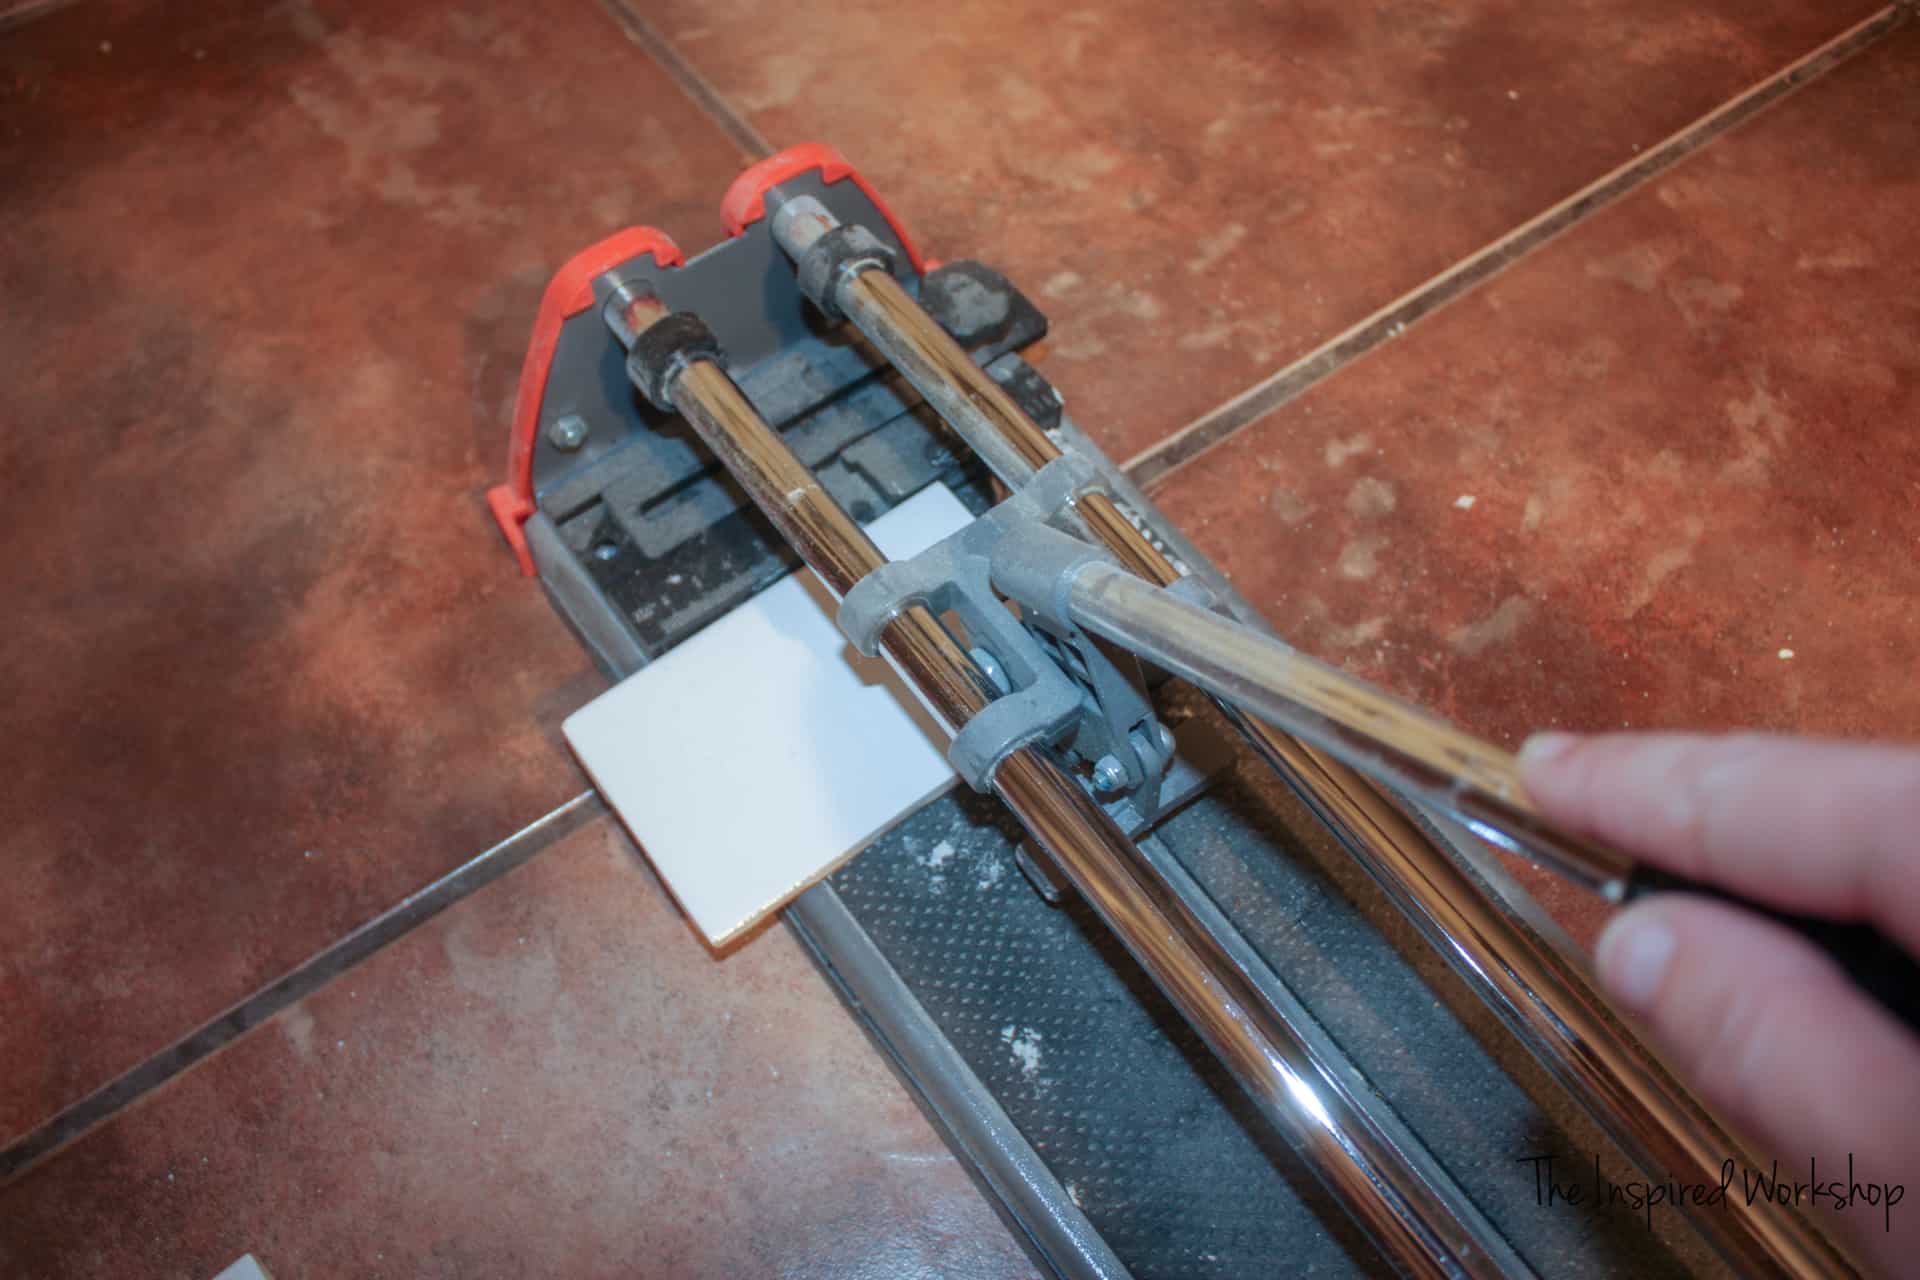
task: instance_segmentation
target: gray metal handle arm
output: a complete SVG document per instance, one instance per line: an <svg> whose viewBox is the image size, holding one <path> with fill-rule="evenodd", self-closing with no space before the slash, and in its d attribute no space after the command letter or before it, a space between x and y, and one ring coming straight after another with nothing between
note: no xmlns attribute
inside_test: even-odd
<svg viewBox="0 0 1920 1280"><path fill-rule="evenodd" d="M1560 830L1541 816L1521 784L1513 755L1280 642L1105 562L1077 568L1065 593L1072 621L1325 751L1357 771L1454 814L1488 842L1569 875L1617 902L1652 892L1693 892L1729 901L1794 929L1832 957L1862 989L1910 1027L1920 1030L1920 963L1870 925L1790 914L1719 888L1635 865L1629 855Z"/></svg>
<svg viewBox="0 0 1920 1280"><path fill-rule="evenodd" d="M1540 814L1520 781L1515 756L1351 675L1109 563L1093 563L1075 572L1065 598L1073 622L1308 742L1363 774L1455 815L1492 844L1543 863L1618 901L1634 865L1628 856L1557 829Z"/></svg>

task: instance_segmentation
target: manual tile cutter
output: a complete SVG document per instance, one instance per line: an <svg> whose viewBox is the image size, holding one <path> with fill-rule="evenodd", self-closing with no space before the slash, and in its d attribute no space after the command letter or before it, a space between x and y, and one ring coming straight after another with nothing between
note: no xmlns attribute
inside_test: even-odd
<svg viewBox="0 0 1920 1280"><path fill-rule="evenodd" d="M1038 337L1045 321L1000 275L973 263L931 267L867 184L828 147L796 147L746 171L722 203L729 240L688 263L663 233L641 228L611 238L569 262L545 295L517 401L507 482L489 495L504 534L604 666L625 673L803 560L840 602L838 624L856 648L888 657L952 734L951 763L974 790L999 796L1052 866L1097 913L1377 1246L1413 1274L1503 1273L1517 1263L1458 1190L1410 1155L1326 1051L1255 982L1212 922L1128 838L1158 815L1173 738L1155 712L1149 679L1171 674L1205 691L1540 1058L1580 1092L1626 1149L1677 1176L1717 1166L1731 1145L1591 997L1577 973L1506 900L1486 889L1472 853L1433 832L1426 818L1441 814L1499 848L1534 859L1616 900L1685 885L1552 826L1531 807L1508 754L1280 643L1060 412L1059 396L1012 351ZM941 475L972 491L977 519L912 560L886 563L857 524ZM1917 1023L1911 965L1875 932L1799 921L1888 1005ZM1748 1214L1706 1225L1728 1257L1819 1269L1831 1255L1805 1225ZM1008 492L994 505L956 435Z"/></svg>

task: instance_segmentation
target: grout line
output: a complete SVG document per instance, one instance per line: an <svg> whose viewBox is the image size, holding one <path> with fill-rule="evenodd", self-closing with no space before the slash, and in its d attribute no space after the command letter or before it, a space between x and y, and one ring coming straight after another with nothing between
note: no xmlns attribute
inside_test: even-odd
<svg viewBox="0 0 1920 1280"><path fill-rule="evenodd" d="M602 6L621 26L631 40L649 54L676 83L728 137L743 154L756 161L769 156L775 151L763 135L731 106L720 92L696 70L628 0L601 0Z"/></svg>
<svg viewBox="0 0 1920 1280"><path fill-rule="evenodd" d="M518 867L606 811L596 792L589 790L576 796L333 942L287 973L0 1149L0 1186L19 1175L267 1021L446 909Z"/></svg>
<svg viewBox="0 0 1920 1280"><path fill-rule="evenodd" d="M1358 358L1404 332L1406 328L1476 288L1561 233L1680 162L1684 158L1862 50L1906 21L1913 0L1899 0L1767 78L1472 254L1128 460L1123 469L1138 487L1148 488Z"/></svg>

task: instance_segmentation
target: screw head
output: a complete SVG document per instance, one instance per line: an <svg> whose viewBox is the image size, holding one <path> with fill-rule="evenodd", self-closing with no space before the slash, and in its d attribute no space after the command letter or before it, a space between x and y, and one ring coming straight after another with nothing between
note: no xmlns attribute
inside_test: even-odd
<svg viewBox="0 0 1920 1280"><path fill-rule="evenodd" d="M1106 794L1120 789L1127 782L1127 773L1120 761L1114 755L1106 755L1098 762L1093 771L1093 780L1095 789Z"/></svg>
<svg viewBox="0 0 1920 1280"><path fill-rule="evenodd" d="M547 434L550 441L556 448L570 453L580 448L588 438L590 429L585 420L577 414L567 414L553 421L548 427Z"/></svg>

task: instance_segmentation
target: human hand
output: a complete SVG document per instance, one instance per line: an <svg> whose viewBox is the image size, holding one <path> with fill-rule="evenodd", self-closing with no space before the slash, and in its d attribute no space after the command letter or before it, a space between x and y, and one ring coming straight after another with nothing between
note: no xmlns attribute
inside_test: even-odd
<svg viewBox="0 0 1920 1280"><path fill-rule="evenodd" d="M1604 929L1594 956L1602 987L1647 1023L1681 1075L1713 1107L1780 1157L1783 1175L1804 1179L1809 1158L1845 1179L1850 1154L1857 1179L1908 1186L1920 1180L1920 1038L1864 995L1824 953L1783 925L1711 898L1664 893L1623 910ZM1920 953L1920 749L1800 739L1623 733L1588 737L1546 734L1530 739L1520 756L1523 780L1548 818L1638 854L1649 863L1789 911L1870 922L1911 952ZM1864 1261L1891 1274L1920 1275L1920 1220L1904 1223L1896 1210L1886 1231L1881 1211L1857 1206L1843 1215L1816 1214L1851 1235Z"/></svg>

